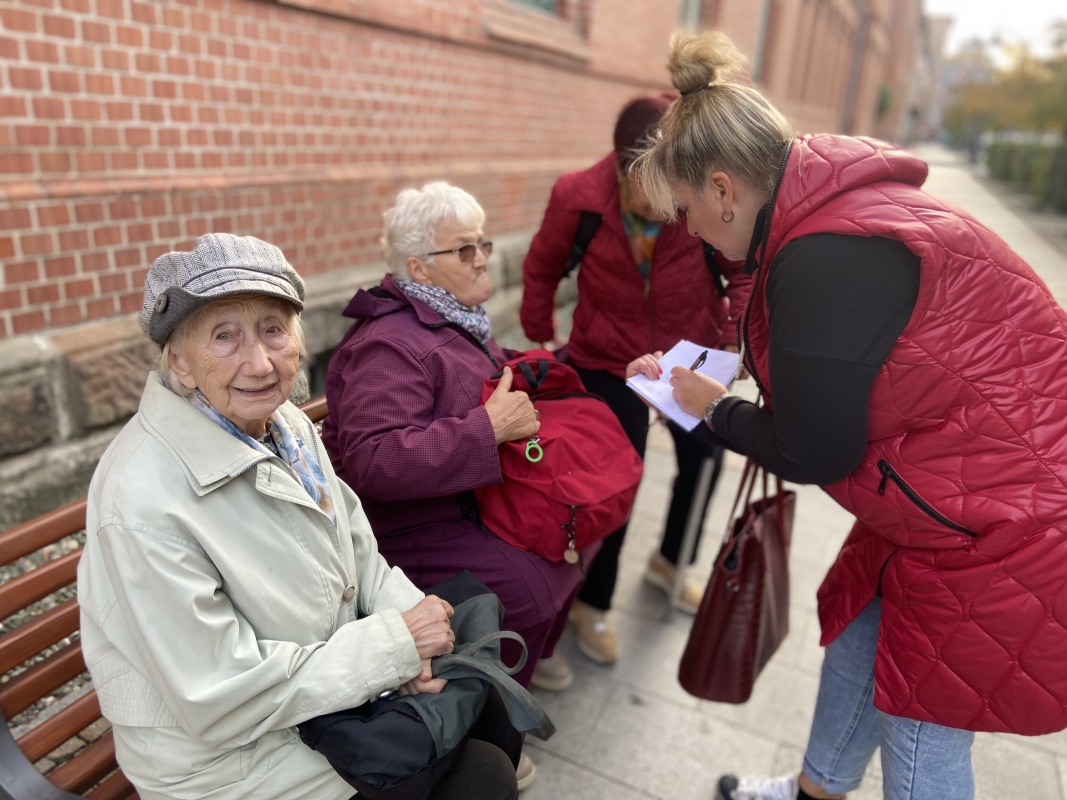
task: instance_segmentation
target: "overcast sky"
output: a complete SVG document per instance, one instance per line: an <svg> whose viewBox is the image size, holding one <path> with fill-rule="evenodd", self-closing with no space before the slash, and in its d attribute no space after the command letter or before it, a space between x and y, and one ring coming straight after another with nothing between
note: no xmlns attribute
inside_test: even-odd
<svg viewBox="0 0 1067 800"><path fill-rule="evenodd" d="M947 15L953 17L954 22L949 34L947 53L954 53L962 42L978 37L988 40L995 35L1011 41L1026 40L1037 48L1047 47L1049 23L1056 18L1067 18L1067 3L1062 0L924 0L926 12L931 15Z"/></svg>

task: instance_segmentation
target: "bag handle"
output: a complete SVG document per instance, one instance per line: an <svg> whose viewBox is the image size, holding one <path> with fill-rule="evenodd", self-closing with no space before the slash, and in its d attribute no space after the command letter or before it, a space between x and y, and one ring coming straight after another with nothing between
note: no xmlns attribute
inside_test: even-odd
<svg viewBox="0 0 1067 800"><path fill-rule="evenodd" d="M522 649L520 657L516 664L512 667L501 665L501 670L510 676L515 674L522 670L528 659L528 650L525 642L520 634L510 631L498 631L487 635L476 641L465 646L458 654L464 656L473 656L480 650L493 642L505 639L518 642Z"/></svg>
<svg viewBox="0 0 1067 800"><path fill-rule="evenodd" d="M519 363L518 366L524 377L531 392L537 391L548 376L549 368L549 361L545 359L538 359L538 374L535 376L532 368L529 362L524 361Z"/></svg>

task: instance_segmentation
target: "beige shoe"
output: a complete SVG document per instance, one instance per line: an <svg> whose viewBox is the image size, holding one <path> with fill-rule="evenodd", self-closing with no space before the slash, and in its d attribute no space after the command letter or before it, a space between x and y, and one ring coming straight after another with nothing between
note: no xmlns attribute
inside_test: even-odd
<svg viewBox="0 0 1067 800"><path fill-rule="evenodd" d="M543 658L538 661L531 679L531 685L549 691L560 692L566 690L574 683L574 673L564 656L558 652L548 658Z"/></svg>
<svg viewBox="0 0 1067 800"><path fill-rule="evenodd" d="M517 785L520 792L528 788L535 780L537 776L537 767L531 759L524 753L521 753L520 760L516 771Z"/></svg>
<svg viewBox="0 0 1067 800"><path fill-rule="evenodd" d="M583 654L596 663L606 665L615 663L618 658L618 644L616 634L606 612L595 608L579 600L575 600L569 613L569 620L576 628L578 648Z"/></svg>
<svg viewBox="0 0 1067 800"><path fill-rule="evenodd" d="M644 581L648 584L662 590L670 597L673 590L677 567L665 559L656 551L649 559L648 567L644 575ZM696 614L703 596L703 587L687 576L684 580L677 606L678 610L691 614Z"/></svg>

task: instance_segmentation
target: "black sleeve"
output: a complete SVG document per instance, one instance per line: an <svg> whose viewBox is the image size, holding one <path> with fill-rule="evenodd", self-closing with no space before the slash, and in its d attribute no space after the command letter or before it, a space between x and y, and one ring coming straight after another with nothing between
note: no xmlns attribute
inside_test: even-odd
<svg viewBox="0 0 1067 800"><path fill-rule="evenodd" d="M793 241L780 251L771 264L766 287L769 326L769 362L772 412L735 397L722 402L711 418L713 435L724 445L755 460L771 472L789 481L826 485L844 477L857 467L866 449L869 394L874 378L910 318L919 292L919 258L896 240L819 233Z"/></svg>

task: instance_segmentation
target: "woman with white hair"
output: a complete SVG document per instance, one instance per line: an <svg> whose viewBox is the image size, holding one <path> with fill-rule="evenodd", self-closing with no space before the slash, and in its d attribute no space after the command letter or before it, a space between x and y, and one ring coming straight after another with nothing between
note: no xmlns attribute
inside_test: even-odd
<svg viewBox="0 0 1067 800"><path fill-rule="evenodd" d="M279 249L252 237L211 234L199 238L193 251L168 253L156 260L146 278L141 327L163 350L159 371L150 373L138 411L104 454L89 489L86 546L78 570L82 646L104 717L113 725L117 761L144 800L210 798L214 800L347 800L355 793L322 756L301 742L294 726L317 716L360 706L387 691L440 692L445 682L430 677L430 658L452 652L451 607L438 597L427 597L380 555L357 496L334 473L309 418L288 402L303 346L299 315L303 301L303 282ZM490 742L471 740L429 800L513 800L517 790L511 759Z"/></svg>
<svg viewBox="0 0 1067 800"><path fill-rule="evenodd" d="M325 384L330 411L322 436L339 475L357 490L374 528L380 551L420 586L427 588L467 568L498 595L506 611L502 627L522 634L529 650L528 665L514 677L519 683L554 690L566 689L574 678L569 666L554 650L582 578L579 565L550 562L533 553L521 551L488 533L480 524L474 489L502 482L498 444L530 437L539 427L536 411L525 392L510 392L510 369L484 406L479 402L483 384L510 356L494 342L483 304L493 291L486 264L493 245L483 235L484 211L470 194L440 181L402 192L386 215L384 241L391 270L378 287L356 293L344 313L355 321L332 358ZM524 758L519 769L521 788L532 778L532 763ZM510 664L517 656L504 641L504 659Z"/></svg>

